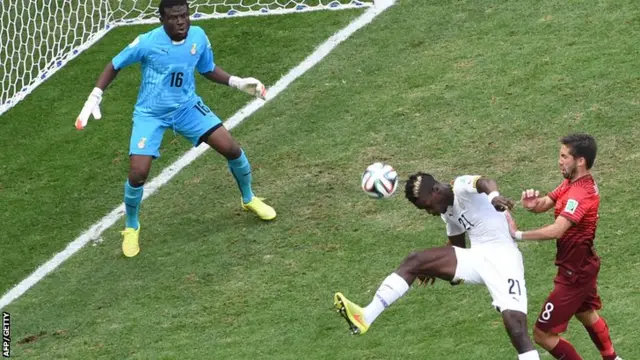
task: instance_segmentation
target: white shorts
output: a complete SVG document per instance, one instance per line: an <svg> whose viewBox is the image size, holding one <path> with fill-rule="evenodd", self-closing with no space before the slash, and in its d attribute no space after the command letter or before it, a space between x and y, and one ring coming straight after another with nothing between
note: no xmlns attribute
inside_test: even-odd
<svg viewBox="0 0 640 360"><path fill-rule="evenodd" d="M498 311L511 310L527 313L527 297L522 254L517 248L503 247L478 247L469 249L454 247L457 260L457 264L454 281L462 281L469 284L485 284L493 300L492 304Z"/></svg>

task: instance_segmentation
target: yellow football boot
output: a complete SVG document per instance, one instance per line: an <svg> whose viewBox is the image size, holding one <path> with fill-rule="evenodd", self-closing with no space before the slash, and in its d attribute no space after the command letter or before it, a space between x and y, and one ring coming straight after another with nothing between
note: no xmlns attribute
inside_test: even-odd
<svg viewBox="0 0 640 360"><path fill-rule="evenodd" d="M362 308L347 299L342 293L339 292L334 295L334 305L339 313L343 316L349 325L353 334L358 334L362 335L367 332L369 326L366 322Z"/></svg>
<svg viewBox="0 0 640 360"><path fill-rule="evenodd" d="M250 210L257 214L258 217L263 220L273 220L276 216L276 211L270 206L263 202L264 199L256 197L252 197L254 198L247 204L242 203L242 208L245 210Z"/></svg>
<svg viewBox="0 0 640 360"><path fill-rule="evenodd" d="M120 233L123 235L122 249L123 253L126 257L133 257L137 255L140 251L139 246L139 242L140 224L137 230L130 228L124 228L126 229Z"/></svg>

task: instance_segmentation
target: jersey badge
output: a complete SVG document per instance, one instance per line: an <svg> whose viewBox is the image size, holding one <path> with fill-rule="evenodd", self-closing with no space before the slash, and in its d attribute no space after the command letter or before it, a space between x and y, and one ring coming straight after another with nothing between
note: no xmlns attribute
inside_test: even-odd
<svg viewBox="0 0 640 360"><path fill-rule="evenodd" d="M577 208L579 203L575 200L573 199L569 199L566 204L564 211L565 211L571 214L575 214L574 213Z"/></svg>
<svg viewBox="0 0 640 360"><path fill-rule="evenodd" d="M195 43L192 45L191 52L190 50L191 55L196 55L197 51L197 45Z"/></svg>

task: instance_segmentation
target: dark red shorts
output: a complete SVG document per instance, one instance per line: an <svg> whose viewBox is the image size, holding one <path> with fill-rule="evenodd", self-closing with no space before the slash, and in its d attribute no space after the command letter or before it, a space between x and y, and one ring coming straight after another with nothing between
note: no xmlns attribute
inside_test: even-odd
<svg viewBox="0 0 640 360"><path fill-rule="evenodd" d="M576 284L569 285L558 281L554 282L554 288L543 305L535 325L539 329L545 332L549 332L558 334L563 333L567 329L569 321L575 314L591 310L599 310L603 306L597 290L597 284L595 278L593 280L580 285Z"/></svg>

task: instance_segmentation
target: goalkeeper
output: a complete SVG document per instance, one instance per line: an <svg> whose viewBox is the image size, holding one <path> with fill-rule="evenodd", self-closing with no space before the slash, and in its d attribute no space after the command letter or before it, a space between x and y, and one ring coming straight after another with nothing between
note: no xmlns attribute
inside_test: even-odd
<svg viewBox="0 0 640 360"><path fill-rule="evenodd" d="M212 48L207 36L199 26L190 27L189 8L187 0L161 0L159 7L161 26L138 37L107 64L76 121L76 128L84 129L91 114L97 119L101 119L100 104L103 92L122 68L137 62L141 62L142 80L133 114L133 124L130 142L130 170L124 186L124 201L126 209L126 224L123 233L122 251L126 257L133 257L139 253L139 242L140 224L138 219L144 184L147 179L153 159L160 156L159 149L165 130L171 128L197 146L202 143L206 143L227 159L229 169L236 181L242 196L242 209L254 211L261 220L273 220L276 216L275 210L253 194L251 183L251 166L243 151L231 136L220 120L202 101L195 91L194 69L211 81L236 88L258 98L265 99L266 89L258 79L232 77L215 64Z"/></svg>

